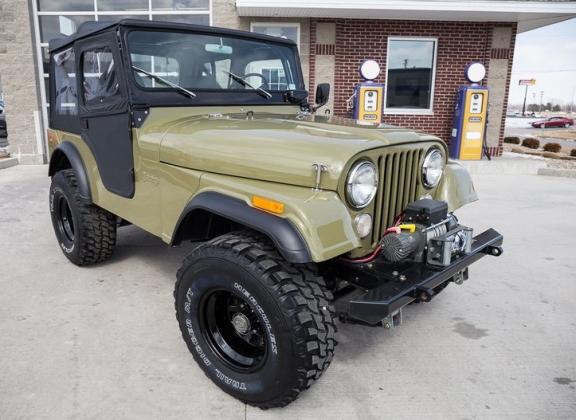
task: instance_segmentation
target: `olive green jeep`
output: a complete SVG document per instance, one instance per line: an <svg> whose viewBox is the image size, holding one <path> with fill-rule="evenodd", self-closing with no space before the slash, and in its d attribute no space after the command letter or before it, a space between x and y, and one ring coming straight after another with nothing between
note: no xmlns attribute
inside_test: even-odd
<svg viewBox="0 0 576 420"><path fill-rule="evenodd" d="M452 211L477 198L469 175L461 166L447 160L446 144L439 138L410 130L381 125L362 125L351 119L315 115L316 109L327 102L330 85L318 85L315 104L309 104L296 45L291 40L226 29L170 23L124 20L116 23L86 22L74 35L50 42L50 118L49 141L50 211L57 239L68 260L80 266L98 263L112 257L119 227L133 223L172 246L188 241L201 242L185 259L178 272L174 294L177 320L187 347L206 375L226 392L243 401L262 408L285 406L311 385L329 367L336 345L336 321L389 328L400 324L402 308L411 303L428 301L451 282L459 284L468 277L468 266L485 255L501 255L502 236L492 228L474 237L471 228L460 225Z"/></svg>

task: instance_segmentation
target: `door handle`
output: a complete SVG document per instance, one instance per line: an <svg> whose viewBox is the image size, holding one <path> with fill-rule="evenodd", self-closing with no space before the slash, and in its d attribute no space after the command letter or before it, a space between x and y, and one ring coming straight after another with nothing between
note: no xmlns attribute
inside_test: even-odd
<svg viewBox="0 0 576 420"><path fill-rule="evenodd" d="M82 119L82 128L87 129L89 128L89 124L88 119Z"/></svg>

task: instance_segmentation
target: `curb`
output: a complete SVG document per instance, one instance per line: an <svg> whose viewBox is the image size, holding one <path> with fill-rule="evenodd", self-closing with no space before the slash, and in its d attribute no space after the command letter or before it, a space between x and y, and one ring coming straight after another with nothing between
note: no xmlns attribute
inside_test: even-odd
<svg viewBox="0 0 576 420"><path fill-rule="evenodd" d="M547 168L540 168L538 171L538 175L547 176L561 177L568 178L576 178L576 170L569 169Z"/></svg>
<svg viewBox="0 0 576 420"><path fill-rule="evenodd" d="M545 168L546 164L545 159L519 158L514 158L502 157L500 158L494 158L490 161L485 160L479 161L457 161L463 166L473 175L491 175L495 174L518 175L537 175L541 169Z"/></svg>
<svg viewBox="0 0 576 420"><path fill-rule="evenodd" d="M4 158L0 159L0 169L4 169L15 166L18 164L18 159L15 157L7 157L9 158Z"/></svg>

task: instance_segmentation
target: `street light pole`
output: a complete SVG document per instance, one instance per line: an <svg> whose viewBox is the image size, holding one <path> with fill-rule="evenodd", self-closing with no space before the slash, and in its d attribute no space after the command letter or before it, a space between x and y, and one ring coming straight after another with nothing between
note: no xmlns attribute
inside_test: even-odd
<svg viewBox="0 0 576 420"><path fill-rule="evenodd" d="M540 91L540 100L539 111L541 114L542 110L543 98L544 92L542 91Z"/></svg>
<svg viewBox="0 0 576 420"><path fill-rule="evenodd" d="M522 111L522 115L524 118L525 114L526 102L528 87L528 85L526 85L525 88L525 92Z"/></svg>

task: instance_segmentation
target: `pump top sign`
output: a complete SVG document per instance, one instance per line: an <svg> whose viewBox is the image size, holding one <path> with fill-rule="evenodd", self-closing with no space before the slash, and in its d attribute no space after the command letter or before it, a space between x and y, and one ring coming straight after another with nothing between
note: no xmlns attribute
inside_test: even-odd
<svg viewBox="0 0 576 420"><path fill-rule="evenodd" d="M519 85L522 86L532 86L536 84L536 79L520 79L519 81Z"/></svg>

